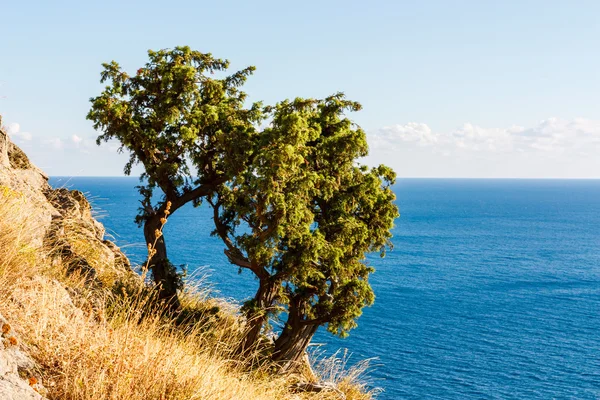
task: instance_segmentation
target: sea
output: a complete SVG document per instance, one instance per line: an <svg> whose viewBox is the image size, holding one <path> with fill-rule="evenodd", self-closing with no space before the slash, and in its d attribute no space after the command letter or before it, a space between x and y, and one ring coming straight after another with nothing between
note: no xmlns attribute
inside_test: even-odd
<svg viewBox="0 0 600 400"><path fill-rule="evenodd" d="M323 330L318 332L313 349L321 358L338 353L348 367L368 358L371 366L365 378L371 388L381 388L378 399L600 399L600 180L501 180L459 179L400 179L394 187L401 214L393 231L393 248L383 259L376 254L368 256L368 263L376 269L370 280L376 295L375 305L365 309L356 329L345 339L336 338ZM211 236L212 222L208 208L190 206L177 211L169 220L165 228L169 256L175 264L186 266L190 277L211 288L216 295L239 303L252 295L258 284L247 271L239 274L237 268L227 262L221 241ZM142 232L133 221L139 205L135 178L52 177L51 185L80 190L88 194L96 214L114 240L135 263L141 263L147 255Z"/></svg>

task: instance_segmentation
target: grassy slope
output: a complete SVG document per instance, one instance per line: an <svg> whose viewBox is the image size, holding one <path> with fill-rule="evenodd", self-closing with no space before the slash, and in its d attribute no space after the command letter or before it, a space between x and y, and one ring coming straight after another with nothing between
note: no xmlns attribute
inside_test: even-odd
<svg viewBox="0 0 600 400"><path fill-rule="evenodd" d="M208 298L201 292L188 293L183 300L193 324L176 324L171 320L155 316L140 318L147 310L148 298L147 291L140 279L119 277L109 289L91 288L82 277L65 275L62 264L51 265L40 251L30 247L27 232L31 230L26 216L19 212L23 198L6 190L0 192L0 311L9 321L22 340L20 344L40 365L39 377L48 391L47 396L52 399L250 399L336 399L341 397L336 393L294 394L288 388L301 376L282 377L271 374L267 365L256 363L248 370L248 360L236 360L232 355L240 330L239 322L233 314L222 310L215 314L217 302ZM347 399L370 399L359 379L362 368L341 372L338 361L330 360L321 367L322 378L335 380Z"/></svg>

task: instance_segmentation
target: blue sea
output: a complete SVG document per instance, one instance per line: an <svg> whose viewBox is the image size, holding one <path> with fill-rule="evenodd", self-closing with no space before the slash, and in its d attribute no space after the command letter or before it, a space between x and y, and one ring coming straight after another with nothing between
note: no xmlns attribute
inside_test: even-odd
<svg viewBox="0 0 600 400"><path fill-rule="evenodd" d="M401 213L394 230L394 249L382 260L376 254L368 258L376 270L371 279L377 297L374 306L367 308L349 338L342 340L321 331L315 339L329 355L342 346L351 352L350 364L365 358L377 358L370 372L370 384L383 389L379 399L600 399L600 180L473 180L401 179L394 188ZM241 275L224 257L222 244L210 235L212 223L208 209L187 207L170 217L165 229L170 259L177 264L187 264L190 273L210 276L203 278L220 296L240 301L252 295L257 284L247 272ZM135 263L145 259L145 248L142 232L133 222L138 205L135 178L55 178L50 183L86 192L107 230Z"/></svg>

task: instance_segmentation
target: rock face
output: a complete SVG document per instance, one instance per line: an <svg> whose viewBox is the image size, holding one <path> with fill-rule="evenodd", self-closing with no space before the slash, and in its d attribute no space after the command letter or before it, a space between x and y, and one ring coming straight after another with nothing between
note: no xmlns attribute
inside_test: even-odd
<svg viewBox="0 0 600 400"><path fill-rule="evenodd" d="M4 317L0 314L0 348L0 399L5 400L35 400L44 399L40 393L44 393L45 389L37 381L34 377L35 363L28 355L19 349L19 339L15 337L8 322Z"/></svg>
<svg viewBox="0 0 600 400"><path fill-rule="evenodd" d="M9 140L7 134L0 129L0 191L5 192L10 191L11 194L15 193L22 197L20 212L32 219L34 245L41 246L46 232L50 225L53 217L60 216L58 212L48 201L45 194L50 188L47 182L48 178L43 172L31 164L22 150Z"/></svg>
<svg viewBox="0 0 600 400"><path fill-rule="evenodd" d="M11 196L19 202L17 211L28 220L28 232L31 236L31 246L41 250L37 253L47 256L49 262L66 266L68 272L78 272L84 274L92 285L108 285L117 278L132 273L128 259L114 243L104 239L104 226L93 218L90 204L81 192L64 188L53 188L49 185L47 176L31 163L23 151L11 141L6 133L0 127L0 196ZM0 386L0 400L25 400L42 399L43 387L35 381L31 371L35 371L35 363L18 346L19 341L11 332L9 323L0 314Z"/></svg>
<svg viewBox="0 0 600 400"><path fill-rule="evenodd" d="M47 175L31 163L23 151L11 141L6 133L0 129L0 192L8 191L20 197L19 211L29 218L33 229L32 246L49 249L48 255L58 261L63 263L73 270L77 269L86 274L92 279L102 279L103 274L111 275L130 272L129 261L114 243L104 239L104 226L93 218L91 206L82 192L63 188L52 188L48 183Z"/></svg>

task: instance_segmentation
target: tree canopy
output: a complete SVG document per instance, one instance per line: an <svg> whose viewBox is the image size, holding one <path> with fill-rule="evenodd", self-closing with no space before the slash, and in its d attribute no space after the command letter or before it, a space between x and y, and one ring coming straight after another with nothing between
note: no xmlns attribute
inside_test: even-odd
<svg viewBox="0 0 600 400"><path fill-rule="evenodd" d="M271 357L286 369L298 361L319 326L325 326L331 333L344 336L353 328L364 307L373 303L374 295L368 279L372 269L365 258L368 252L384 252L390 247L391 229L398 212L390 186L395 182L395 172L384 166L369 168L358 163L368 152L365 132L346 115L360 110L362 106L339 93L323 99L294 99L263 107L261 103L247 104L247 96L240 88L255 69L250 67L221 78L229 62L183 47L172 49L148 52L149 61L133 75L126 74L116 62L104 64L100 81L109 83L99 96L91 99L92 106L88 117L99 131L98 144L115 139L121 144L120 151L130 154L124 172L131 175L134 165L141 164L144 170L140 177L141 208L135 221L144 226L145 241L154 248L149 255L149 264L161 298L176 308L180 281L175 267L170 263L162 230L166 216L188 203L199 205L205 198L213 209L214 234L223 240L228 260L242 270L250 270L258 279L257 292L243 307L248 327L239 351L245 352L258 344L271 318L284 315L284 326L273 346ZM269 125L258 127L266 119Z"/></svg>
<svg viewBox="0 0 600 400"><path fill-rule="evenodd" d="M249 67L222 78L215 78L214 74L227 70L229 62L185 47L148 52L148 62L131 76L114 61L102 65L101 82L109 82L99 96L90 99L92 106L86 118L94 122L94 128L102 132L97 139L98 144L115 139L121 144L119 151L129 153L129 159L124 168L125 174L130 175L135 164L142 164L144 169L140 178L141 207L135 222L144 226L146 242L155 247L155 253L149 262L162 298L175 298L180 283L175 269L167 257L165 239L160 233L161 219L190 201L197 205L218 186L244 169L256 133L255 124L262 119L262 106L257 103L245 108L246 95L240 88L255 68ZM153 195L157 188L162 192L158 199Z"/></svg>
<svg viewBox="0 0 600 400"><path fill-rule="evenodd" d="M273 357L287 365L298 360L318 327L324 324L330 332L344 337L355 326L364 306L372 304L374 295L367 276L374 270L365 263L365 254L372 251L384 253L386 246L390 246L391 228L398 213L390 187L396 177L393 171L384 166L371 169L355 163L367 154L366 133L344 115L349 111L359 111L360 104L348 100L340 93L322 100L302 99L282 102L266 109L271 118L271 124L258 135L252 157L251 168L236 176L211 199L215 214L216 233L224 242L229 260L238 267L251 270L259 279L259 287L254 297L243 306L251 327L245 345L247 349L256 344L261 329L267 324L268 318L285 309L287 315L284 328L275 343Z"/></svg>

